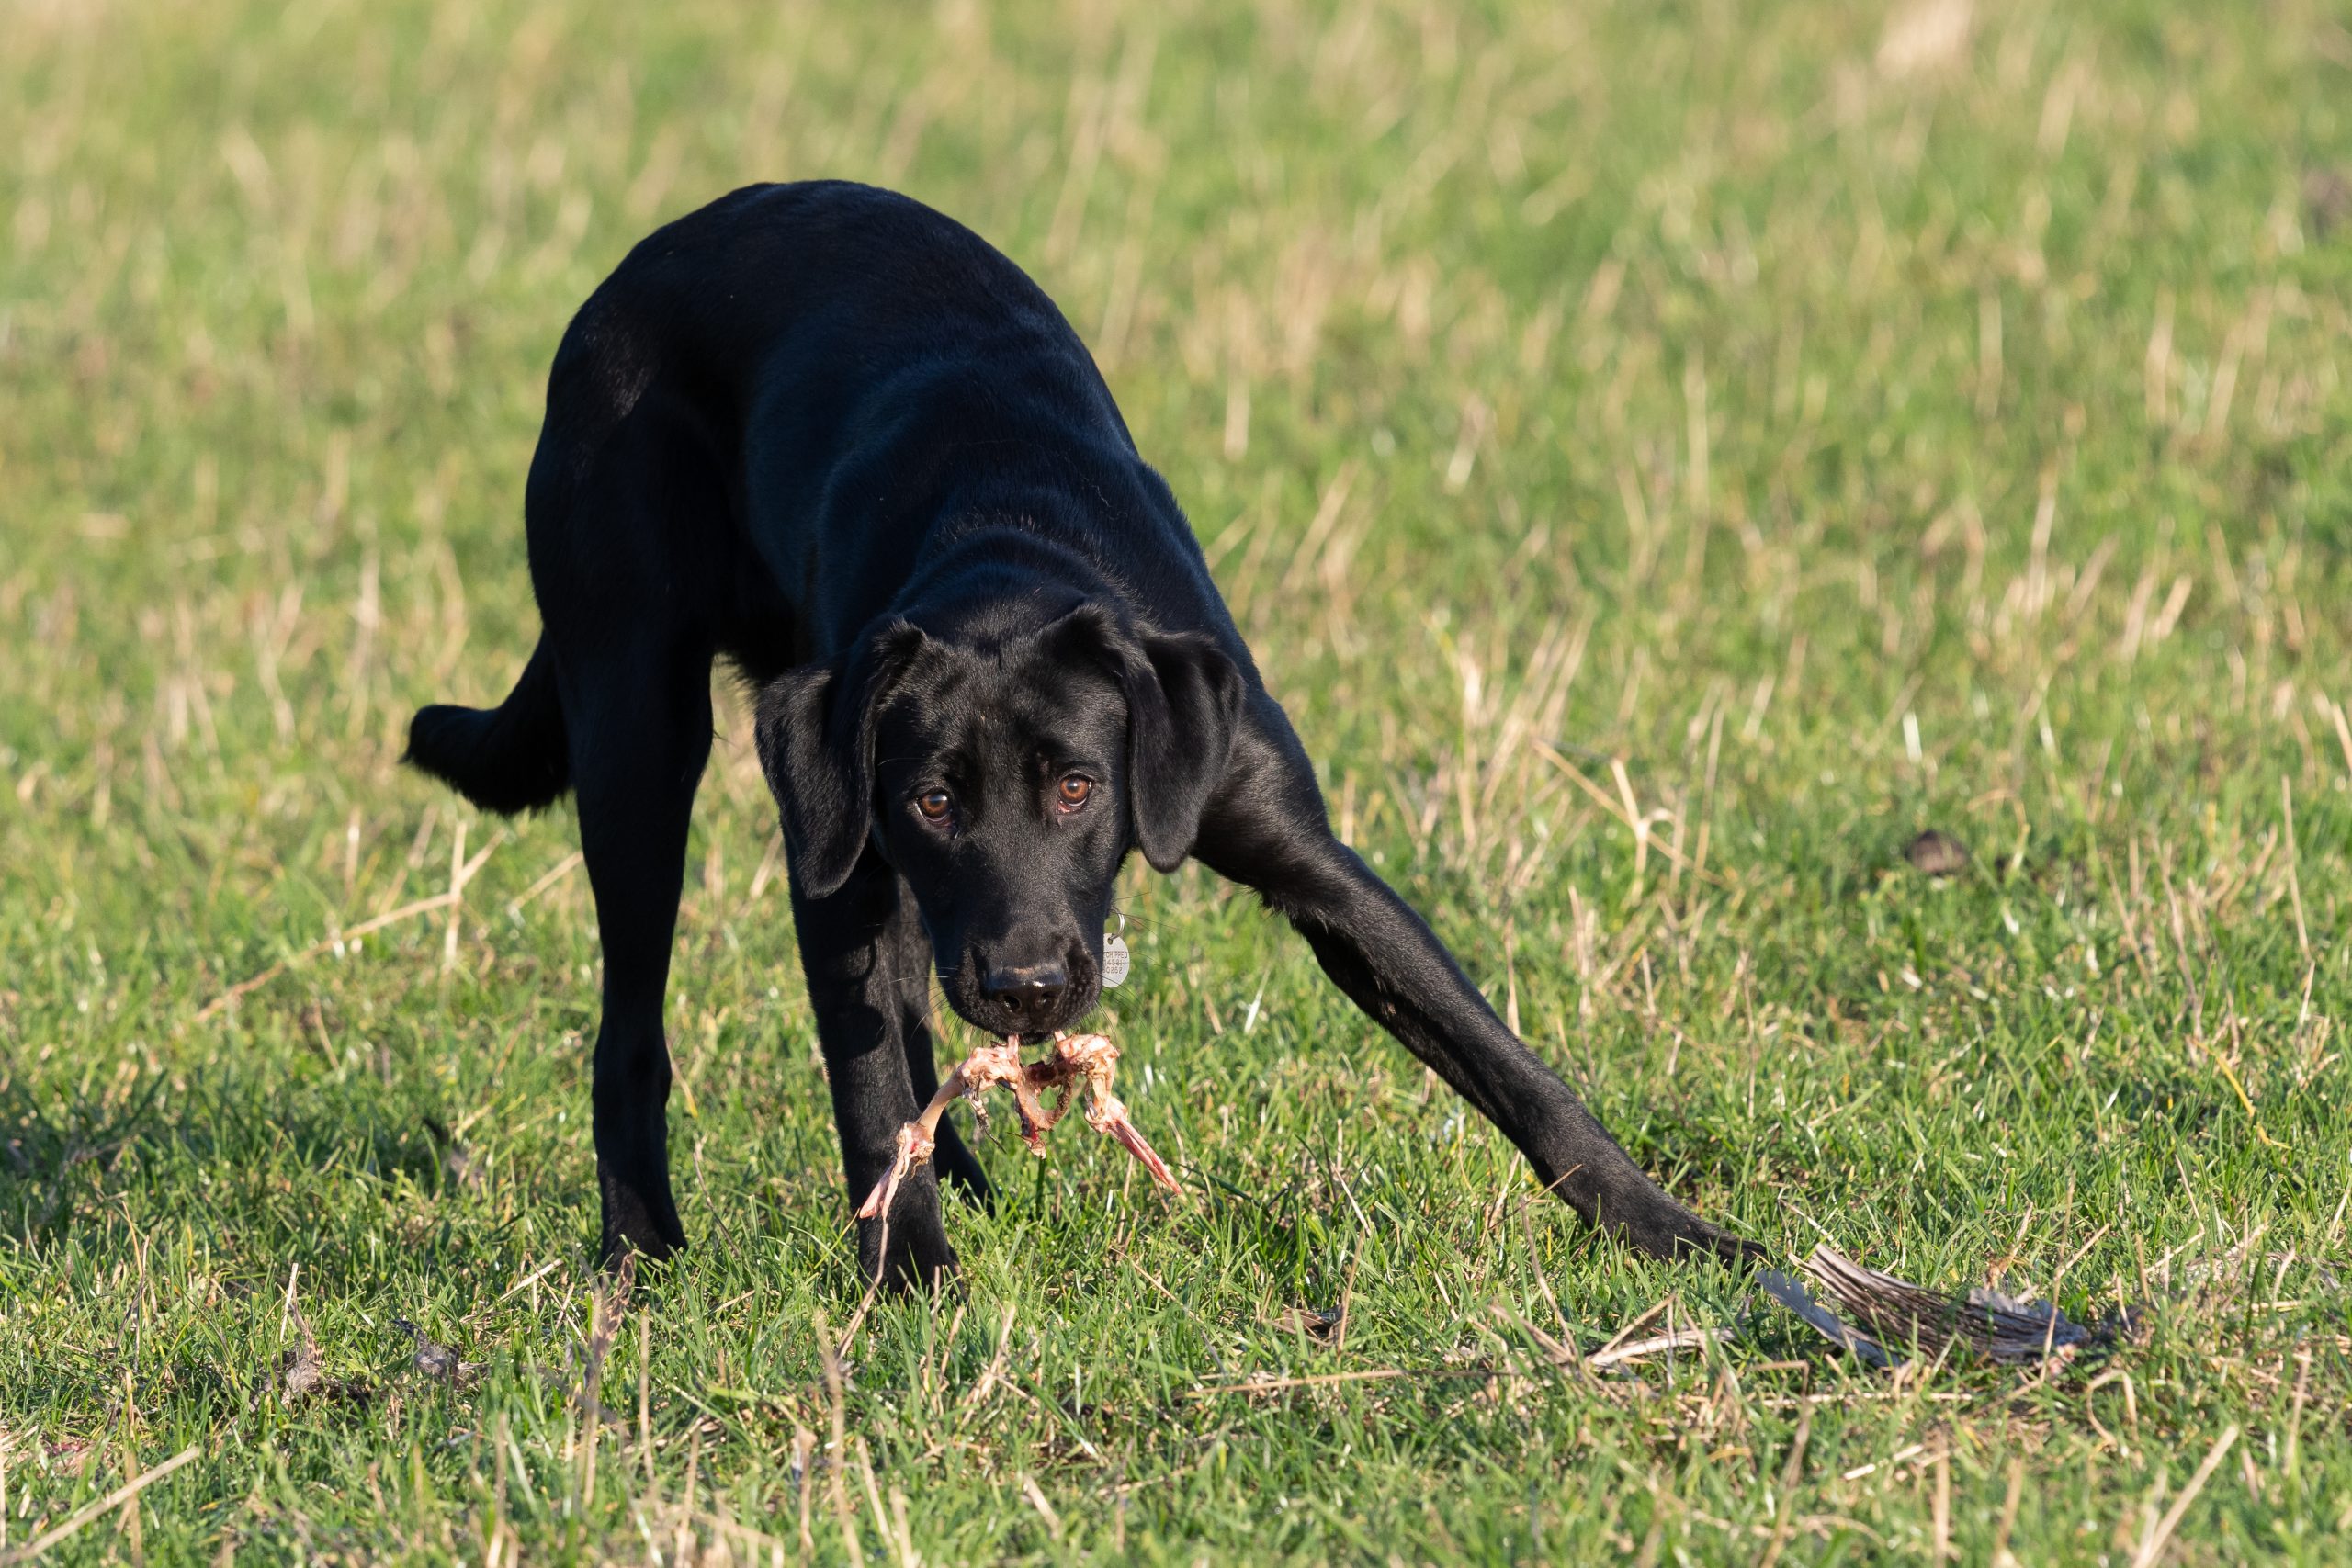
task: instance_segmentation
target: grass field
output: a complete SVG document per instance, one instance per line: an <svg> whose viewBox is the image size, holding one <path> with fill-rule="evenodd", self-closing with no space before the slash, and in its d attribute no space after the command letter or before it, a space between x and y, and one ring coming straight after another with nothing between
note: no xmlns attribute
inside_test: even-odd
<svg viewBox="0 0 2352 1568"><path fill-rule="evenodd" d="M1238 0L922 6L21 1L0 11L0 1558L66 1529L58 1561L1252 1561L2340 1562L2352 1558L2352 25L2329 6L1692 4ZM702 799L673 986L672 1138L693 1251L625 1303L599 1305L585 1072L598 949L570 810L500 823L395 765L415 705L500 696L535 637L519 513L547 361L570 310L644 230L739 183L827 174L894 184L975 224L1064 302L1180 498L1354 841L1428 914L1511 1021L1679 1196L1793 1259L1820 1241L1940 1290L1999 1279L2088 1316L2143 1303L2146 1339L2048 1376L1953 1360L1897 1379L1849 1361L1728 1274L1629 1258L1538 1195L1513 1151L1337 996L1288 931L1196 870L1125 885L1137 972L1114 1008L1134 1111L1192 1190L1170 1203L1076 1132L1033 1167L999 1119L986 1151L1008 1200L949 1215L969 1282L960 1299L861 1307L837 1158L779 876L776 824L731 693ZM1648 1314L1738 1332L1604 1377L1546 1352L1598 1348ZM1974 851L1961 874L1931 881L1902 852L1930 826ZM481 1368L452 1383L420 1373L400 1319ZM125 1507L89 1506L190 1450Z"/></svg>

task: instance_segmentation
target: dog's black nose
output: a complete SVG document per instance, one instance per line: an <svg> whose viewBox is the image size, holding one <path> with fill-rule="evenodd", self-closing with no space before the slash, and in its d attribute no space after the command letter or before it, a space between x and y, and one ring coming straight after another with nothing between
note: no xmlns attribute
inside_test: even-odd
<svg viewBox="0 0 2352 1568"><path fill-rule="evenodd" d="M1036 1027L1052 1012L1069 987L1066 973L1060 964L1048 964L991 969L983 976L982 991L989 1000L1008 1010L1021 1030Z"/></svg>

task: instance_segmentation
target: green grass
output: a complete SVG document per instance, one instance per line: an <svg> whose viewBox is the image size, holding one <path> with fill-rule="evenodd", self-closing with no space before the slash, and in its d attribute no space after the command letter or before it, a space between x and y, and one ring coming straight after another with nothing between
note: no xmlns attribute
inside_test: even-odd
<svg viewBox="0 0 2352 1568"><path fill-rule="evenodd" d="M1926 1562L2131 1562L2226 1432L2234 1434L2163 1547L2179 1563L2352 1558L2352 30L2324 5L1610 5L1355 3L590 6L359 0L146 6L29 0L0 25L0 1550L17 1550L169 1455L199 1456L61 1546L59 1560L830 1560ZM2148 1340L2048 1378L1954 1362L1899 1382L1857 1367L1720 1272L1631 1258L1541 1200L1511 1151L1324 984L1301 942L1198 871L1125 885L1138 971L1114 1008L1134 1111L1193 1190L1171 1204L1075 1131L1035 1167L998 1126L999 1213L952 1212L967 1293L867 1313L835 1383L823 1358L860 1307L839 1171L759 775L734 698L702 797L674 981L673 1146L694 1250L619 1314L589 1415L594 1207L585 1082L597 946L569 809L500 825L394 765L413 705L497 697L535 637L518 514L547 362L570 310L652 223L749 179L827 175L893 183L974 223L1065 303L1193 523L1344 823L1642 1161L1702 1211L1794 1258L1820 1241L1942 1289L2000 1277L2088 1314L2149 1303ZM1659 1304L1737 1337L1614 1379L1555 1371L1528 1326L1589 1351ZM452 860L488 851L463 897L322 953L334 933L450 887ZM397 1316L486 1366L456 1390L414 1373ZM1929 883L1900 853L1930 824L1974 848L1965 874ZM326 1382L289 1404L280 1371L308 1333Z"/></svg>

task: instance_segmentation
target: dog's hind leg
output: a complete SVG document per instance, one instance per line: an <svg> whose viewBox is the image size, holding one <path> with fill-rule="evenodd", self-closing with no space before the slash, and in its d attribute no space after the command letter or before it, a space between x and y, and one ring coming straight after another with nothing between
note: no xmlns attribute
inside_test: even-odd
<svg viewBox="0 0 2352 1568"><path fill-rule="evenodd" d="M721 564L726 509L715 457L699 443L693 422L650 393L621 425L603 427L588 451L579 405L601 383L565 369L561 357L526 498L534 582L545 623L543 650L552 656L584 860L595 902L604 958L603 1010L594 1055L593 1122L601 1201L603 1257L609 1266L628 1247L659 1258L685 1245L667 1172L666 1106L672 1074L663 1027L665 996L695 790L712 743L711 638L705 620Z"/></svg>
<svg viewBox="0 0 2352 1568"><path fill-rule="evenodd" d="M594 1055L593 1119L602 1209L602 1251L609 1266L628 1247L660 1258L685 1244L667 1174L666 1111L672 1071L663 1028L663 1009L694 798L712 739L708 657L672 648L631 646L608 645L564 673L582 852L595 900L604 959L603 1010Z"/></svg>

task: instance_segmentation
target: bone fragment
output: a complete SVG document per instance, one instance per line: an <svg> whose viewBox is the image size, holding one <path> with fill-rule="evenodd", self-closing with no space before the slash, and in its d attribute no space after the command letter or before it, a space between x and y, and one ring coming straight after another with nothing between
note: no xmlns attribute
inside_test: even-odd
<svg viewBox="0 0 2352 1568"><path fill-rule="evenodd" d="M1170 1192L1182 1190L1166 1165L1147 1142L1111 1088L1119 1050L1107 1037L1098 1033L1056 1035L1052 1052L1032 1064L1020 1060L1017 1036L981 1046L953 1070L918 1116L899 1128L893 1164L857 1211L860 1220L886 1216L905 1177L933 1157L939 1122L947 1107L958 1098L970 1098L977 1109L988 1089L1003 1087L1013 1094L1023 1135L1035 1155L1044 1156L1043 1136L1066 1115L1081 1086L1089 1095L1085 1119L1092 1129L1115 1140L1143 1164L1155 1181ZM1048 1107L1043 1096L1058 1089L1059 1100Z"/></svg>

